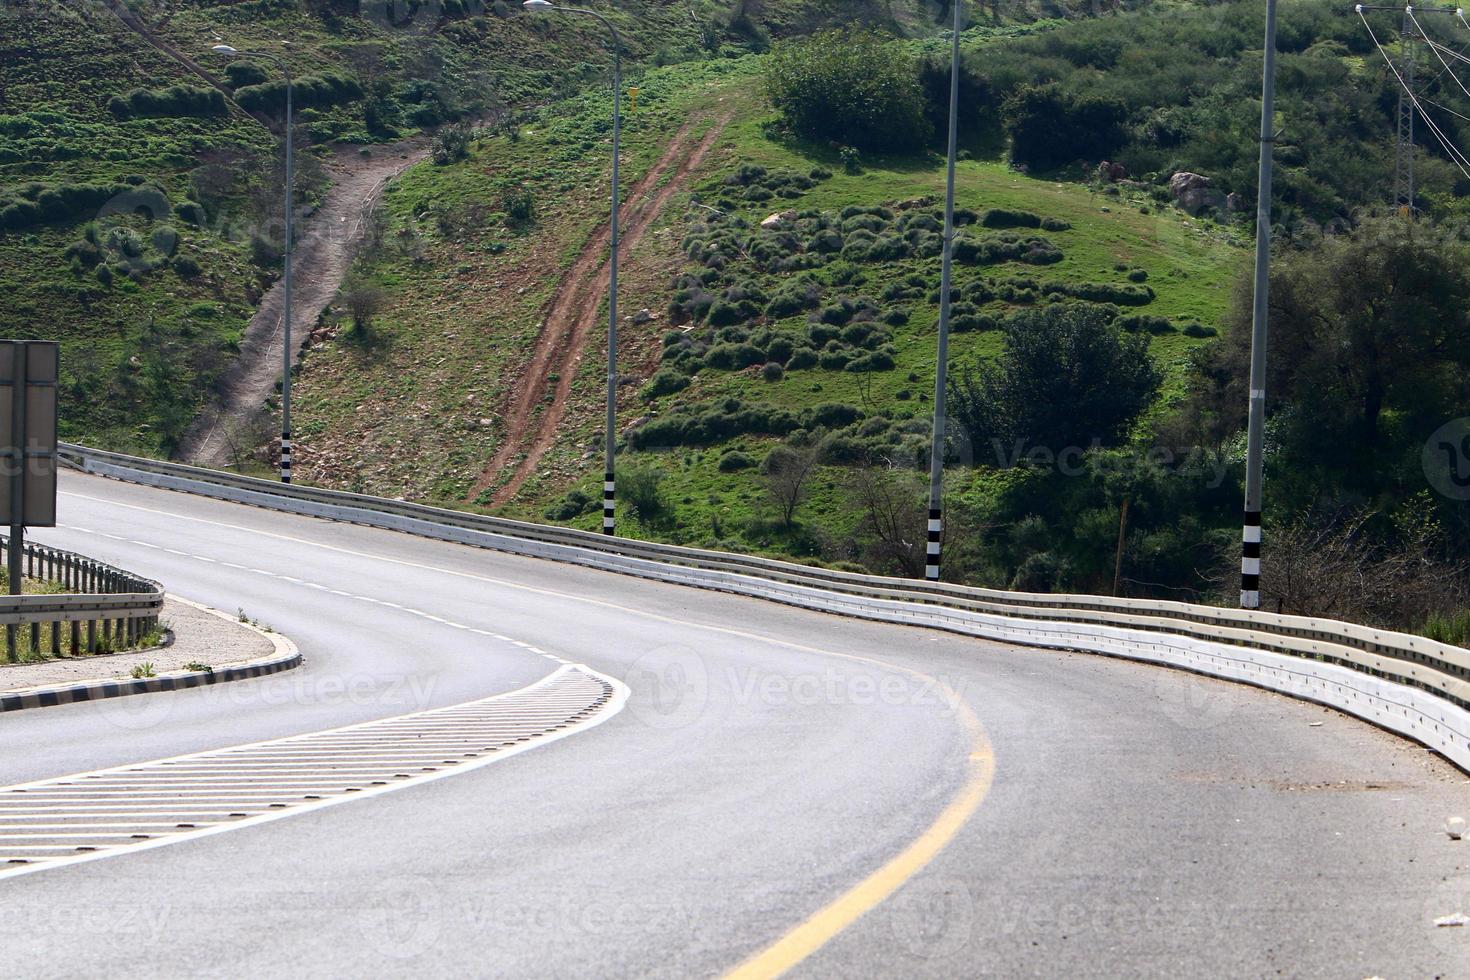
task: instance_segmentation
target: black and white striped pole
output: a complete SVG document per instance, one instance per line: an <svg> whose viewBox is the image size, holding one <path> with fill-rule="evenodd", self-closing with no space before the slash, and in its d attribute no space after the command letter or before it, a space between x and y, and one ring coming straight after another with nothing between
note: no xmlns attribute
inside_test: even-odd
<svg viewBox="0 0 1470 980"><path fill-rule="evenodd" d="M1273 117L1276 41L1276 0L1267 0L1263 69L1263 83L1258 190L1257 231L1250 377L1246 483L1242 546L1240 606L1246 609L1259 609L1260 603L1262 530L1261 524L1265 415L1266 354L1268 333L1270 249L1273 151L1275 138Z"/></svg>
<svg viewBox="0 0 1470 980"><path fill-rule="evenodd" d="M292 343L292 305L294 237L294 83L289 67L281 58L261 52L248 52L248 56L263 58L272 62L283 72L286 85L285 142L285 228L283 288L283 368L282 391L282 429L280 459L280 476L282 484L292 483L291 460L292 451L291 434L291 389L294 354ZM228 45L221 44L213 47L214 53L230 57L238 57L243 53Z"/></svg>
<svg viewBox="0 0 1470 980"><path fill-rule="evenodd" d="M955 219L955 199L961 35L964 0L954 0L953 9L951 85L947 167L947 182L938 333L938 342L930 468L930 485L926 541L925 578L928 582L940 579L942 539L943 473L945 441L948 347L951 312L951 290Z"/></svg>
<svg viewBox="0 0 1470 980"><path fill-rule="evenodd" d="M523 8L532 12L540 11L579 14L595 17L607 30L611 38L614 57L613 99L612 196L610 227L609 294L609 322L607 338L607 373L603 534L616 535L615 510L616 406L618 378L616 364L616 344L617 340L620 232L620 155L622 86L621 81L621 36L612 23L601 14L593 10L555 5L548 0L524 0Z"/></svg>

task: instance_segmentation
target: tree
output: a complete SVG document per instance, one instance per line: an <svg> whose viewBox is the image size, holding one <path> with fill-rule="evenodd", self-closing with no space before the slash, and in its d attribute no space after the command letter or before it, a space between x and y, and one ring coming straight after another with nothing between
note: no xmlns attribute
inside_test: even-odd
<svg viewBox="0 0 1470 980"><path fill-rule="evenodd" d="M1045 449L1055 454L1073 447L1118 444L1157 393L1163 377L1148 351L1148 338L1140 334L1126 334L1110 324L1103 311L1091 304L1063 304L1014 314L1005 325L1005 349L998 361L981 367L961 369L951 381L949 399L952 415L966 432L978 454L983 446L994 445L1001 460L1013 461L1031 450Z"/></svg>
<svg viewBox="0 0 1470 980"><path fill-rule="evenodd" d="M924 532L926 512L923 501L923 485L916 475L908 471L863 467L857 467L849 471L846 479L848 504L855 509L858 517L857 528L864 564L876 573L896 573L904 577L917 578L924 574L927 557L927 540Z"/></svg>
<svg viewBox="0 0 1470 980"><path fill-rule="evenodd" d="M371 328L373 318L380 311L386 300L386 293L380 286L361 274L352 274L343 284L340 295L341 302L345 305L351 317L354 329L360 334L366 335Z"/></svg>
<svg viewBox="0 0 1470 980"><path fill-rule="evenodd" d="M924 147L932 136L915 61L902 46L869 31L829 31L805 40L780 44L771 57L765 80L769 99L798 135L877 152L914 152Z"/></svg>
<svg viewBox="0 0 1470 980"><path fill-rule="evenodd" d="M1006 100L1003 110L1006 131L1011 141L1011 159L1015 163L1037 171L1053 170L1075 161L1095 162L1111 156L1127 142L1127 109L1120 100L1099 96L1077 96L1053 84L1023 86Z"/></svg>
<svg viewBox="0 0 1470 980"><path fill-rule="evenodd" d="M783 527L789 530L793 527L795 514L806 497L810 479L815 473L823 451L823 443L816 442L802 447L779 445L768 454L761 467L768 497L779 513Z"/></svg>
<svg viewBox="0 0 1470 980"><path fill-rule="evenodd" d="M1349 235L1325 239L1316 249L1286 255L1276 263L1272 279L1268 392L1273 412L1290 416L1301 440L1324 448L1341 439L1372 449L1382 446L1384 416L1391 413L1426 433L1470 407L1465 377L1470 365L1470 249L1429 225L1386 220L1366 222ZM1241 291L1228 321L1225 353L1228 374L1241 380L1228 391L1243 414L1250 338L1250 296Z"/></svg>

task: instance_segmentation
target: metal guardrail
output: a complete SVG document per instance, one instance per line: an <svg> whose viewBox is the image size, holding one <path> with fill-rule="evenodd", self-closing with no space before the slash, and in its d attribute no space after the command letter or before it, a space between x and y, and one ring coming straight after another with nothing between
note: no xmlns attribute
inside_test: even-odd
<svg viewBox="0 0 1470 980"><path fill-rule="evenodd" d="M1368 717L1366 703L1373 702L1371 719L1431 745L1417 733L1422 725L1436 728L1434 747L1470 769L1470 650L1406 634L1323 619L1175 602L1092 596L1019 593L831 570L771 559L640 541L393 500L272 481L65 445L60 447L63 461L87 472L306 515L369 525L706 588L719 589L868 618L920 623L1024 644L1068 647L1173 663L1211 673L1279 689L1306 683L1308 690L1287 690ZM1411 705L1379 697L1381 684L1342 685L1340 675L1366 677L1428 694ZM1230 655L1202 651L1250 650L1252 662L1236 677ZM1336 685L1347 693L1317 696L1312 685ZM1399 725L1396 712L1411 720Z"/></svg>
<svg viewBox="0 0 1470 980"><path fill-rule="evenodd" d="M62 586L66 593L0 596L0 624L6 628L8 662L16 662L22 633L29 632L28 645L33 655L42 651L44 631L49 654L59 657L65 649L71 656L130 647L156 630L165 592L160 584L88 557L34 543L23 544L23 565L26 577ZM12 546L8 537L0 536L0 567Z"/></svg>

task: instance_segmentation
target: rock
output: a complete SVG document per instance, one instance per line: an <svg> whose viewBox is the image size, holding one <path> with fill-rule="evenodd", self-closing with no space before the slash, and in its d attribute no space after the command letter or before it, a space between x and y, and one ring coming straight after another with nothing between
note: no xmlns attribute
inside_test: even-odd
<svg viewBox="0 0 1470 980"><path fill-rule="evenodd" d="M636 325L642 325L651 322L655 317L648 308L642 308L632 316L632 322Z"/></svg>
<svg viewBox="0 0 1470 980"><path fill-rule="evenodd" d="M1129 175L1127 168L1120 163L1104 161L1098 165L1096 173L1098 179L1104 182L1113 183L1128 179Z"/></svg>
<svg viewBox="0 0 1470 980"><path fill-rule="evenodd" d="M1244 198L1239 194L1233 192L1226 197L1225 206L1228 211L1235 212L1246 210L1246 204Z"/></svg>
<svg viewBox="0 0 1470 980"><path fill-rule="evenodd" d="M1211 189L1212 182L1210 178L1199 174L1180 171L1171 176L1168 185L1169 191L1177 206L1191 214L1195 214L1206 206L1212 204L1216 195Z"/></svg>

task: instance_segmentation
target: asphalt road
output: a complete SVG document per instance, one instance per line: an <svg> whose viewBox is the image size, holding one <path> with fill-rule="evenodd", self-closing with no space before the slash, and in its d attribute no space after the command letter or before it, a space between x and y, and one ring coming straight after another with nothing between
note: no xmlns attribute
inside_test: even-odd
<svg viewBox="0 0 1470 980"><path fill-rule="evenodd" d="M1423 751L1335 713L1251 689L1097 656L1037 651L845 619L346 525L327 523L65 474L59 527L34 536L151 575L185 598L245 612L293 637L308 659L303 669L255 682L0 716L0 785L314 730L484 697L541 679L556 665L514 644L467 634L440 621L481 626L622 679L633 691L625 710L596 729L459 776L258 826L0 882L2 975L241 975L717 976L790 935L761 966L809 976L1465 976L1470 973L1470 929L1434 929L1434 917L1470 909L1470 842L1452 843L1440 830L1448 815L1470 815L1470 783Z"/></svg>

